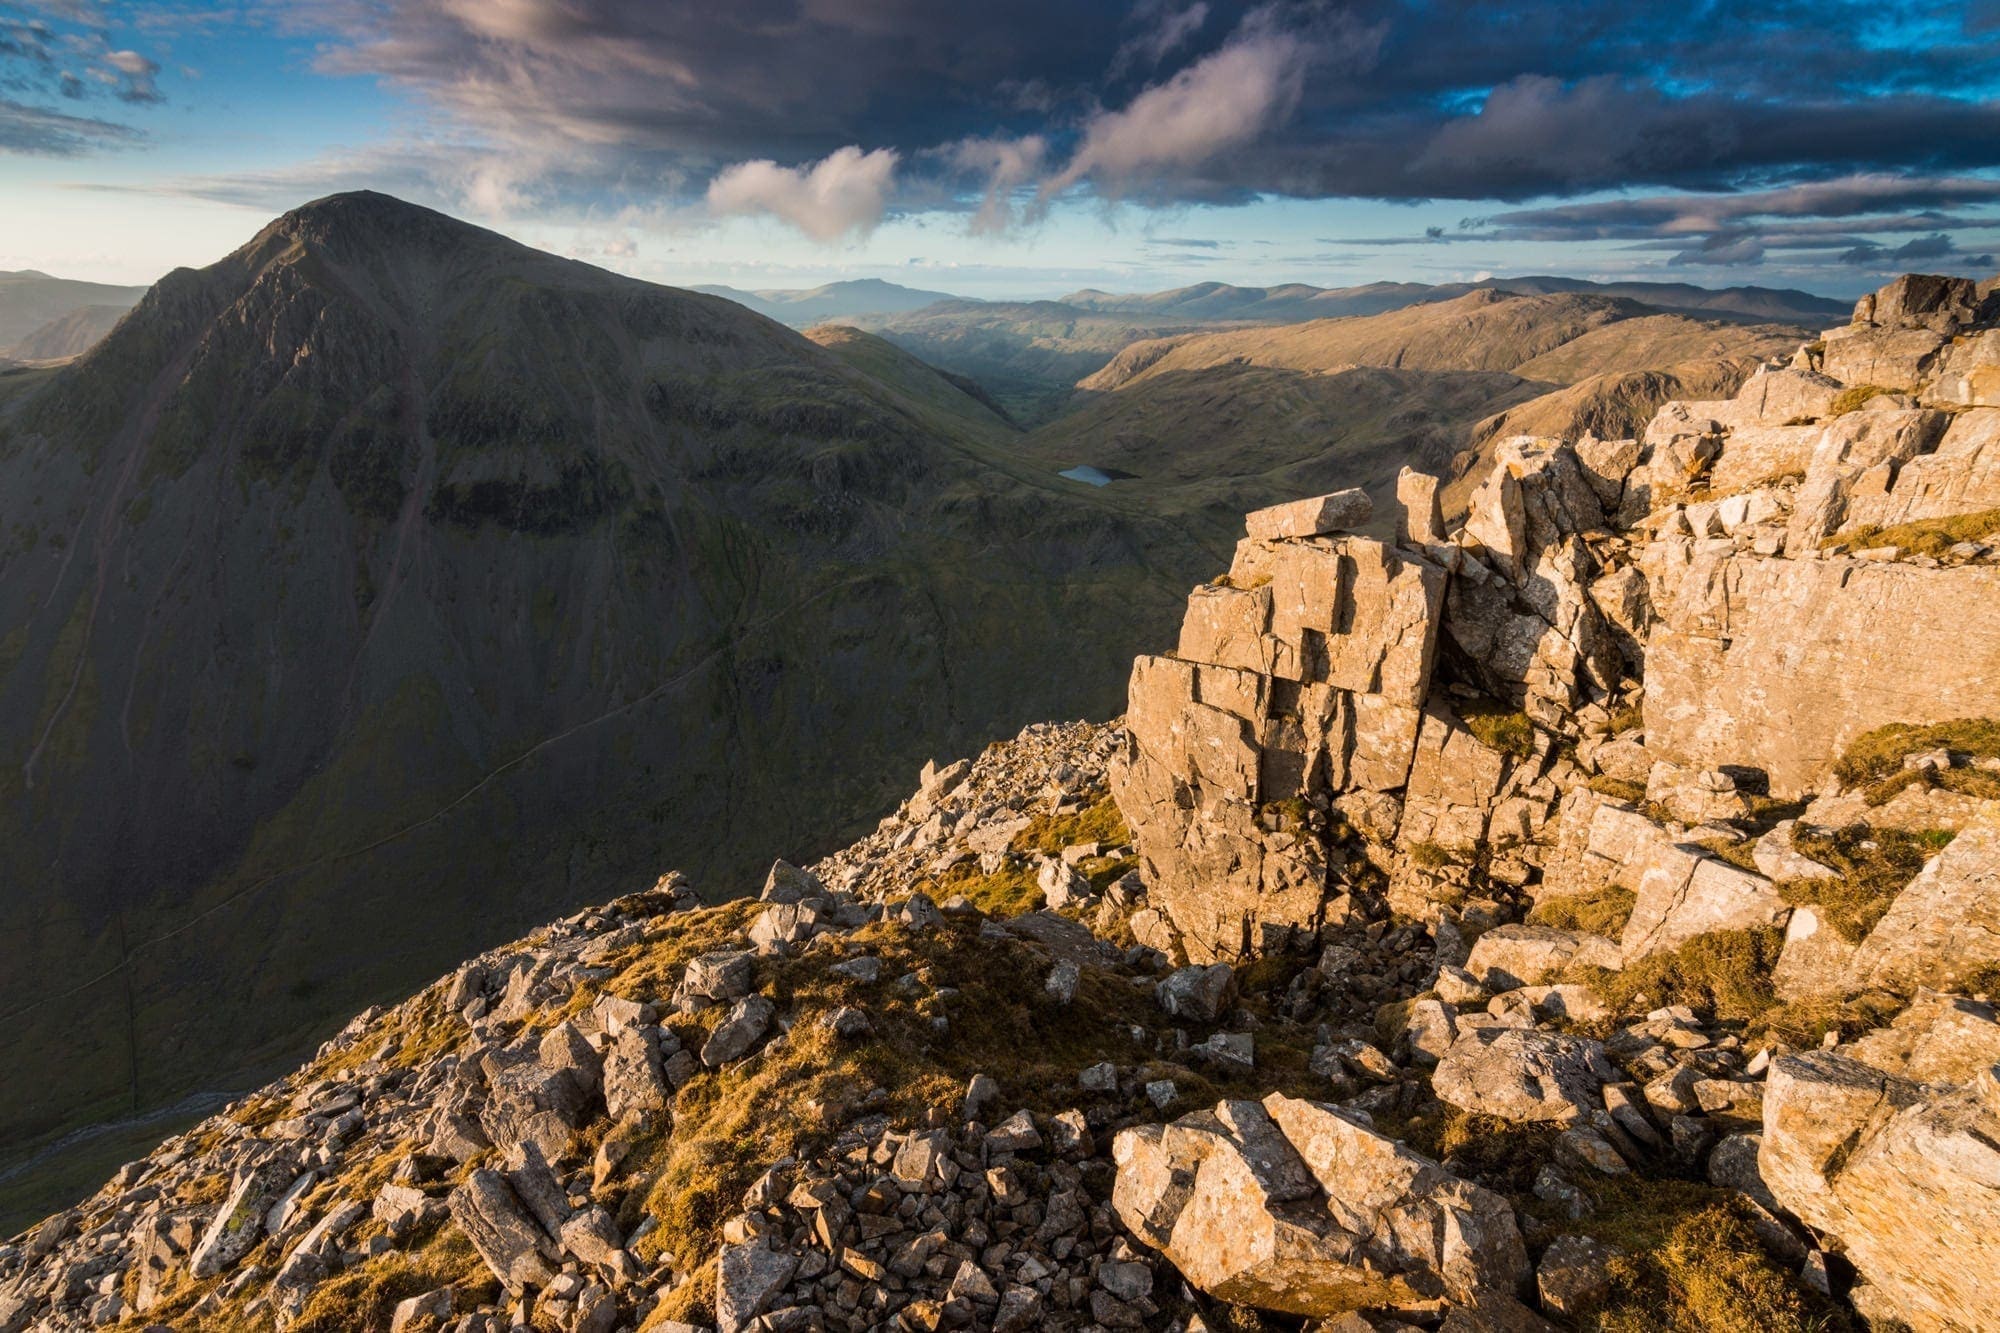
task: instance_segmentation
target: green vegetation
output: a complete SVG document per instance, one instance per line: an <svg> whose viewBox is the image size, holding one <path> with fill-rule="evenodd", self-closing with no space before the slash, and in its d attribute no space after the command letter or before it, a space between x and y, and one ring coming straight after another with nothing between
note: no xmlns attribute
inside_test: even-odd
<svg viewBox="0 0 2000 1333"><path fill-rule="evenodd" d="M1630 918L1637 896L1629 889L1616 884L1607 885L1580 893L1540 898L1527 918L1528 923L1559 929L1584 931L1616 939Z"/></svg>
<svg viewBox="0 0 2000 1333"><path fill-rule="evenodd" d="M1823 539L1822 546L1843 552L1893 547L1904 553L1941 558L1958 543L1986 541L2000 534L2000 508L1922 520L1887 527L1868 525Z"/></svg>
<svg viewBox="0 0 2000 1333"><path fill-rule="evenodd" d="M1449 851L1437 843L1429 841L1418 841L1411 844L1408 849L1408 855L1413 863L1421 868L1429 870L1440 870L1457 863L1457 858Z"/></svg>
<svg viewBox="0 0 2000 1333"><path fill-rule="evenodd" d="M1013 848L1017 851L1057 855L1065 848L1083 843L1096 842L1106 847L1129 844L1132 836L1114 800L1107 795L1081 811L1061 815L1035 814L1029 827L1014 839Z"/></svg>
<svg viewBox="0 0 2000 1333"><path fill-rule="evenodd" d="M1628 804L1639 804L1644 802L1646 797L1646 785L1635 780L1618 778L1601 774L1591 778L1588 783L1590 790Z"/></svg>
<svg viewBox="0 0 2000 1333"><path fill-rule="evenodd" d="M1494 700L1477 700L1460 705L1458 711L1466 726L1481 743L1492 749L1516 759L1524 759L1535 753L1535 726L1524 711L1509 709Z"/></svg>
<svg viewBox="0 0 2000 1333"><path fill-rule="evenodd" d="M1930 773L1919 769L1904 769L1904 760L1912 755L1943 749L1975 760L2000 757L2000 718L1966 718L1928 725L1893 724L1868 731L1855 740L1834 767L1835 776L1849 789L1862 789L1870 805L1882 805L1903 789L1916 783L1932 783L1943 789L1985 799L2000 799L2000 774L1976 767L1954 767Z"/></svg>
<svg viewBox="0 0 2000 1333"><path fill-rule="evenodd" d="M1857 1325L1839 1305L1811 1290L1764 1250L1737 1203L1726 1191L1688 1181L1643 1179L1635 1176L1610 1178L1591 1182L1599 1214L1573 1228L1621 1251L1609 1264L1613 1287L1604 1304L1578 1321L1580 1328L1615 1333L1845 1333Z"/></svg>
<svg viewBox="0 0 2000 1333"><path fill-rule="evenodd" d="M1857 410L1873 398L1896 393L1896 389L1875 385L1858 385L1845 388L1833 399L1830 408L1830 415L1838 417Z"/></svg>
<svg viewBox="0 0 2000 1333"><path fill-rule="evenodd" d="M1587 1236L1616 1251L1608 1266L1612 1287L1596 1308L1579 1312L1573 1327L1600 1333L1848 1333L1856 1327L1840 1306L1810 1290L1763 1248L1732 1193L1700 1182L1641 1175L1589 1178L1580 1182L1594 1209L1580 1221L1532 1193L1534 1178L1553 1153L1553 1129L1471 1114L1446 1106L1399 1123L1391 1116L1381 1126L1458 1174L1505 1195L1546 1234L1563 1233Z"/></svg>
<svg viewBox="0 0 2000 1333"><path fill-rule="evenodd" d="M1794 830L1793 845L1802 854L1837 872L1834 879L1794 879L1781 882L1777 888L1787 903L1811 907L1849 943L1859 943L1888 910L1896 895L1911 881L1929 859L1951 842L1954 831L1937 829L1914 832L1858 824L1836 831Z"/></svg>
<svg viewBox="0 0 2000 1333"><path fill-rule="evenodd" d="M1770 978L1782 945L1782 933L1774 928L1709 933L1691 938L1676 948L1649 955L1616 972L1590 965L1573 965L1563 974L1566 980L1585 983L1617 1014L1643 1013L1657 1007L1684 1004L1721 1020L1752 1021L1778 1003Z"/></svg>

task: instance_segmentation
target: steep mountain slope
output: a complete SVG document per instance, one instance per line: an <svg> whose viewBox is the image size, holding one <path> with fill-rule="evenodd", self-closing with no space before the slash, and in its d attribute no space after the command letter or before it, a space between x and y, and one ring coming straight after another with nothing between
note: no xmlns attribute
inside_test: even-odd
<svg viewBox="0 0 2000 1333"><path fill-rule="evenodd" d="M0 354L18 362L45 362L62 360L79 355L104 337L126 313L129 307L118 305L90 305L78 308L39 327L10 347L0 348Z"/></svg>
<svg viewBox="0 0 2000 1333"><path fill-rule="evenodd" d="M914 310L942 302L958 302L963 299L948 293L915 289L877 279L839 281L809 289L772 289L749 291L718 285L700 285L691 290L728 299L795 328L804 329L812 325L867 314Z"/></svg>
<svg viewBox="0 0 2000 1333"><path fill-rule="evenodd" d="M803 330L805 337L882 384L890 385L912 399L996 439L1014 433L1016 428L1003 409L976 381L933 367L884 339L847 325L825 324Z"/></svg>
<svg viewBox="0 0 2000 1333"><path fill-rule="evenodd" d="M0 272L0 353L17 360L29 359L25 354L7 350L53 322L63 320L89 305L129 309L147 293L145 287L126 287L57 278L35 271Z"/></svg>
<svg viewBox="0 0 2000 1333"><path fill-rule="evenodd" d="M0 1140L13 1145L80 1120L146 1109L196 1085L229 1087L247 1062L294 1051L338 1015L665 860L688 866L715 897L744 891L752 852L823 847L894 801L894 777L941 745L970 748L1032 716L1111 710L1132 644L1161 633L1203 553L1175 528L1111 507L988 444L958 416L867 376L791 331L724 301L619 278L378 195L340 195L286 215L215 267L169 274L107 340L65 370L28 381L0 407L0 876L0 1067Z"/></svg>

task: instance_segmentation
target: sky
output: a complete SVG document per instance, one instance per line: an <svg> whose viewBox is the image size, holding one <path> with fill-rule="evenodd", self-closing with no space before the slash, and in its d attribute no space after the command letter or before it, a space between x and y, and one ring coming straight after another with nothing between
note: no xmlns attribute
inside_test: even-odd
<svg viewBox="0 0 2000 1333"><path fill-rule="evenodd" d="M1793 287L1846 298L1910 269L1987 275L2000 260L2000 0L1923 5L1839 0L1337 3L1332 0L552 0L0 0L0 267L130 284L217 260L282 211L337 190L377 188L533 243L652 281L784 289L864 276L977 297L1049 297L1082 287L1139 292L1208 281L1332 285L1528 274Z"/></svg>

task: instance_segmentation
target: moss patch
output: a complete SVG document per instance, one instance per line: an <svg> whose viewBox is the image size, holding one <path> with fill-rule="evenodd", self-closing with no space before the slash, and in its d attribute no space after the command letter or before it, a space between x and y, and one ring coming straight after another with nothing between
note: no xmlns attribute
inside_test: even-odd
<svg viewBox="0 0 2000 1333"><path fill-rule="evenodd" d="M1637 1013L1668 1005L1683 1004L1723 1020L1751 1021L1777 1004L1770 978L1782 945L1782 933L1775 929L1713 932L1695 937L1674 949L1655 953L1616 972L1592 966L1571 965L1562 979L1587 984L1617 1014Z"/></svg>
<svg viewBox="0 0 2000 1333"><path fill-rule="evenodd" d="M1622 931L1636 905L1636 894L1631 890L1615 883L1580 893L1548 897L1538 900L1527 918L1528 923L1558 929L1583 931L1616 939Z"/></svg>
<svg viewBox="0 0 2000 1333"><path fill-rule="evenodd" d="M1857 410L1873 398L1898 392L1892 388L1876 385L1858 385L1845 388L1832 400L1829 410L1830 416L1840 416Z"/></svg>
<svg viewBox="0 0 2000 1333"><path fill-rule="evenodd" d="M1794 879L1780 882L1777 887L1784 900L1796 906L1812 906L1848 943L1859 943L1887 912L1896 895L1913 879L1927 861L1950 842L1955 834L1949 830L1904 831L1857 824L1837 831L1795 831L1793 845L1802 854L1838 872L1832 879Z"/></svg>
<svg viewBox="0 0 2000 1333"><path fill-rule="evenodd" d="M1524 759L1533 754L1535 746L1535 726L1524 711L1509 709L1496 701L1480 700L1465 704L1457 709L1468 730L1487 747L1517 759Z"/></svg>
<svg viewBox="0 0 2000 1333"><path fill-rule="evenodd" d="M1925 520L1886 527L1869 525L1832 536L1823 541L1822 546L1848 552L1893 546L1903 553L1942 558L1955 544L1984 541L2000 533L2000 508Z"/></svg>
<svg viewBox="0 0 2000 1333"><path fill-rule="evenodd" d="M1591 778L1587 784L1590 790L1618 801L1636 805L1644 802L1646 795L1646 784L1634 780L1617 778L1606 775L1598 775Z"/></svg>
<svg viewBox="0 0 2000 1333"><path fill-rule="evenodd" d="M1608 1265L1613 1285L1608 1300L1576 1322L1579 1328L1618 1333L1847 1333L1857 1325L1841 1307L1807 1288L1763 1249L1747 1221L1724 1191L1693 1182L1645 1179L1634 1176L1591 1182L1599 1212L1573 1228L1621 1251Z"/></svg>
<svg viewBox="0 0 2000 1333"><path fill-rule="evenodd" d="M2000 775L1975 767L1956 767L1938 771L1933 779L1922 770L1906 770L1902 765L1909 756L1941 748L1975 759L2000 757L2000 718L1965 718L1927 725L1892 724L1866 732L1854 741L1834 767L1834 774L1846 788L1863 790L1870 805L1882 805L1912 783L1933 782L1941 788L1986 799L2000 798Z"/></svg>

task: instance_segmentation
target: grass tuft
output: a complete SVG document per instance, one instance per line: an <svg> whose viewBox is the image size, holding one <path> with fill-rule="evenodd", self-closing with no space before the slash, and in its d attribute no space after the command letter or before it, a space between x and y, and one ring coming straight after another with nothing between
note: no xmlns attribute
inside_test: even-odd
<svg viewBox="0 0 2000 1333"><path fill-rule="evenodd" d="M1528 923L1558 929L1582 931L1616 939L1624 929L1636 904L1636 896L1632 890L1618 884L1608 884L1579 893L1547 897L1538 900L1526 919Z"/></svg>
<svg viewBox="0 0 2000 1333"><path fill-rule="evenodd" d="M1588 965L1571 965L1561 979L1587 984L1616 1014L1632 1014L1681 1003L1720 1020L1749 1021L1761 1016L1778 1002L1770 981L1782 944L1782 933L1774 928L1710 933L1694 937L1674 949L1655 953L1615 971Z"/></svg>
<svg viewBox="0 0 2000 1333"><path fill-rule="evenodd" d="M1896 389L1875 385L1856 385L1844 389L1831 401L1828 415L1837 417L1858 410L1866 403L1876 397L1896 393Z"/></svg>
<svg viewBox="0 0 2000 1333"><path fill-rule="evenodd" d="M1862 789L1870 805L1882 805L1910 784L1932 781L1942 789L1985 799L2000 799L2000 776L1978 767L1955 767L1939 771L1932 780L1921 770L1906 770L1903 766L1908 756L1942 748L1975 760L2000 757L2000 718L1965 718L1927 725L1893 724L1871 730L1856 738L1834 767L1834 774L1848 789Z"/></svg>
<svg viewBox="0 0 2000 1333"><path fill-rule="evenodd" d="M1981 542L2000 534L2000 508L1929 519L1886 527L1868 525L1826 538L1821 545L1847 552L1893 546L1903 553L1941 558L1960 542Z"/></svg>
<svg viewBox="0 0 2000 1333"><path fill-rule="evenodd" d="M1535 727L1525 712L1508 709L1494 700L1467 701L1458 711L1468 730L1487 747L1517 759L1529 758L1535 750Z"/></svg>
<svg viewBox="0 0 2000 1333"><path fill-rule="evenodd" d="M1794 830L1793 845L1802 854L1837 872L1836 878L1782 880L1777 887L1784 900L1796 906L1812 906L1848 943L1859 943L1884 916L1898 893L1908 885L1928 860L1950 843L1955 834L1950 830L1903 831L1857 824L1837 831Z"/></svg>

